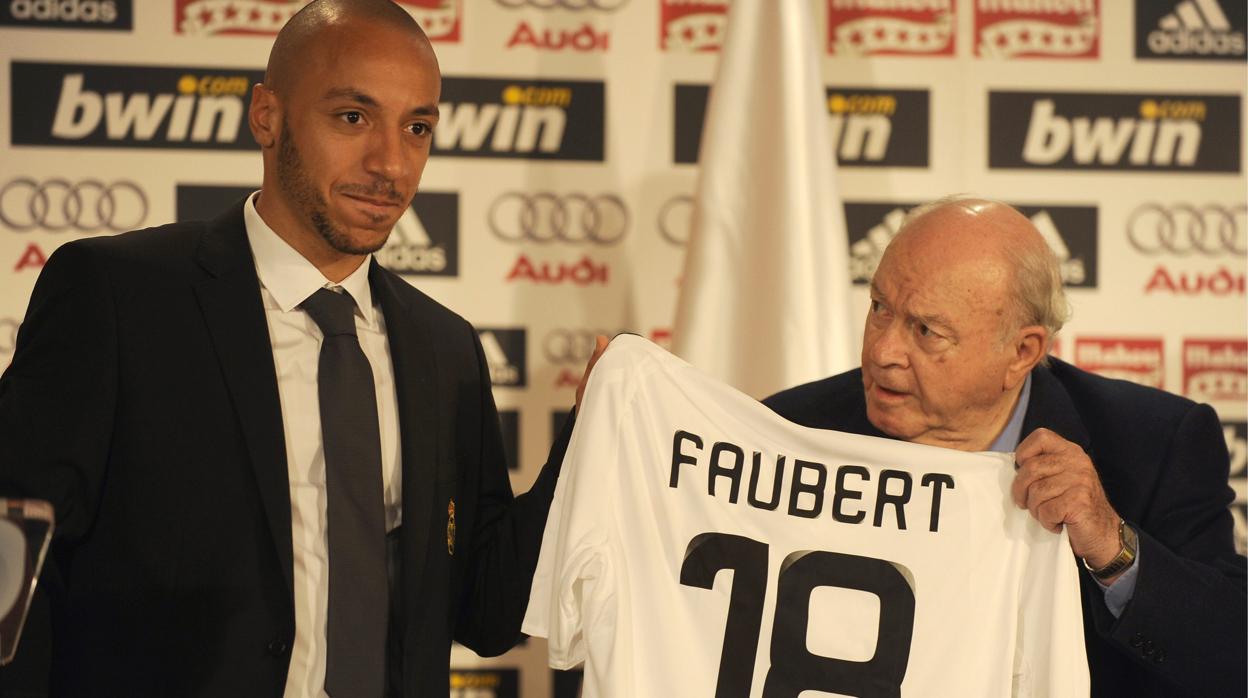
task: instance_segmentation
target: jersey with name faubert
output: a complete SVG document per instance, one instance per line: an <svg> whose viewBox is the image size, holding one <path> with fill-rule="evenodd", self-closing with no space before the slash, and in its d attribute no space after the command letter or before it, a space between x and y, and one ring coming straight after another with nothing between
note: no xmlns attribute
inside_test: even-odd
<svg viewBox="0 0 1248 698"><path fill-rule="evenodd" d="M758 402L711 379L640 337L615 338L592 373L549 516L524 627L526 633L548 638L551 667L568 668L585 663L585 696L682 696L692 698L797 698L803 696L1086 696L1089 691L1077 573L1065 534L1050 533L1008 499L1013 470L1010 454L977 454L802 427L779 418Z"/></svg>

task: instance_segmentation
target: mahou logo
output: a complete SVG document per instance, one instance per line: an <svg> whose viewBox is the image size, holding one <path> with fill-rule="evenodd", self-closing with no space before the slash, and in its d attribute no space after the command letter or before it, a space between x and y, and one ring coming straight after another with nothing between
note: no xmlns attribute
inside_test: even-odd
<svg viewBox="0 0 1248 698"><path fill-rule="evenodd" d="M1099 41L1101 28L1099 0L1050 0L1046 2L1031 0L975 0L974 32L975 54L983 57L1004 59L1037 57L1048 58L1097 58L1099 54Z"/></svg>
<svg viewBox="0 0 1248 698"><path fill-rule="evenodd" d="M1240 172L1240 96L1204 94L1048 93L993 91L989 93L989 167L994 168L1151 171Z"/></svg>
<svg viewBox="0 0 1248 698"><path fill-rule="evenodd" d="M718 51L722 43L729 0L661 0L660 13L660 47L665 50L691 52L709 52Z"/></svg>
<svg viewBox="0 0 1248 698"><path fill-rule="evenodd" d="M175 29L177 33L198 36L227 35L275 35L292 16L307 4L310 0L175 0ZM431 41L459 42L462 13L460 0L393 0L419 23Z"/></svg>
<svg viewBox="0 0 1248 698"><path fill-rule="evenodd" d="M1243 402L1248 399L1248 339L1188 339L1183 342L1183 391L1188 397L1201 402L1224 401Z"/></svg>
<svg viewBox="0 0 1248 698"><path fill-rule="evenodd" d="M1163 340L1159 338L1093 338L1079 337L1075 343L1075 364L1082 369L1111 378L1121 379L1160 389L1164 388Z"/></svg>
<svg viewBox="0 0 1248 698"><path fill-rule="evenodd" d="M849 56L900 55L928 55L953 56L955 48L956 17L954 0L828 0L827 10L828 26L828 53Z"/></svg>

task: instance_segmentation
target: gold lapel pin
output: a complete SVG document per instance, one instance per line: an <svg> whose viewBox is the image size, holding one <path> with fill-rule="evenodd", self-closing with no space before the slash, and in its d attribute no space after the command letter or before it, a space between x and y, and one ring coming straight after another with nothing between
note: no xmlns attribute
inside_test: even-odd
<svg viewBox="0 0 1248 698"><path fill-rule="evenodd" d="M453 498L449 500L447 512L448 516L447 529L446 535L448 554L453 555L454 553L456 528L455 511L455 504Z"/></svg>

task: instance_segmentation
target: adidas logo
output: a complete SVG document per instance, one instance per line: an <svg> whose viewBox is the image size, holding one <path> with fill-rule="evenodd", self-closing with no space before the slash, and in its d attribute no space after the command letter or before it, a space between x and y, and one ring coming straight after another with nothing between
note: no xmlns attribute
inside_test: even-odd
<svg viewBox="0 0 1248 698"><path fill-rule="evenodd" d="M1158 22L1158 27L1147 35L1147 46L1154 54L1177 56L1220 56L1233 57L1245 55L1245 36L1243 31L1235 31L1228 20L1218 0L1183 0L1177 4L1173 12L1162 17Z"/></svg>
<svg viewBox="0 0 1248 698"><path fill-rule="evenodd" d="M478 333L494 387L524 387L527 383L525 367L525 331L521 329L479 329Z"/></svg>
<svg viewBox="0 0 1248 698"><path fill-rule="evenodd" d="M421 221L410 206L398 220L384 247L376 253L378 262L395 273L441 273L447 268L447 252L445 246L435 244Z"/></svg>
<svg viewBox="0 0 1248 698"><path fill-rule="evenodd" d="M850 248L850 280L855 283L870 283L886 248L900 228L906 217L906 208L898 207L888 212L881 222L871 228L863 238L853 243ZM1084 257L1072 255L1071 251L1049 212L1041 210L1030 216L1031 221L1055 255L1059 263L1063 284L1070 286L1083 285L1089 276Z"/></svg>

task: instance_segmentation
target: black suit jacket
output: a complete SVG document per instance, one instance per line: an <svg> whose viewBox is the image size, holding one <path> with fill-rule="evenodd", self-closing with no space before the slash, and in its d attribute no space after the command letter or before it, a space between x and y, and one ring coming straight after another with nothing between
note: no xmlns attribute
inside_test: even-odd
<svg viewBox="0 0 1248 698"><path fill-rule="evenodd" d="M1245 557L1235 554L1232 522L1228 507L1234 496L1228 486L1229 459L1218 418L1211 408L1168 393L1090 374L1053 358L1051 367L1033 370L1031 395L1022 430L1024 436L1042 426L1081 446L1091 457L1112 506L1139 531L1141 561L1134 596L1118 620L1106 608L1102 591L1080 564L1086 643L1094 696L1133 698L1153 696L1245 696L1247 622ZM868 421L860 370L856 370L784 391L763 401L778 414L801 425L889 438Z"/></svg>
<svg viewBox="0 0 1248 698"><path fill-rule="evenodd" d="M51 694L62 696L281 696L294 634L290 497L282 421L272 351L240 204L213 222L179 224L67 244L51 256L35 287L11 365L0 380L0 493L51 499L58 515L57 533L41 587L51 620L35 615L18 657L43 666L25 667L26 682L51 668ZM369 280L386 320L397 391L401 435L403 524L398 545L402 584L396 611L403 696L447 696L449 652L452 638L485 655L501 653L516 643L567 430L530 493L512 498L486 362L473 327L374 262ZM455 500L455 553L448 548L448 505Z"/></svg>

